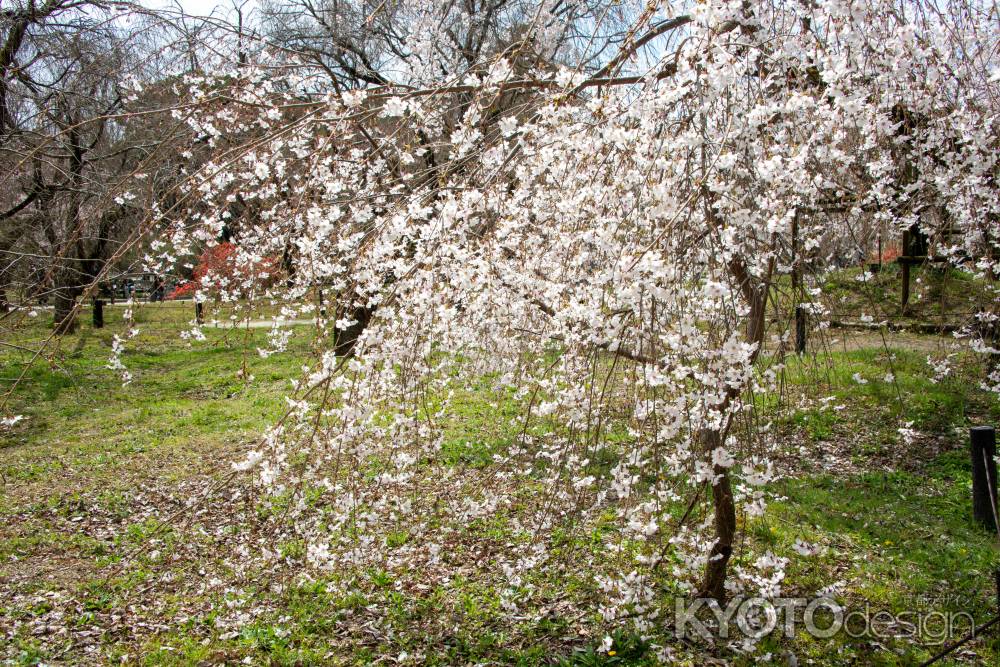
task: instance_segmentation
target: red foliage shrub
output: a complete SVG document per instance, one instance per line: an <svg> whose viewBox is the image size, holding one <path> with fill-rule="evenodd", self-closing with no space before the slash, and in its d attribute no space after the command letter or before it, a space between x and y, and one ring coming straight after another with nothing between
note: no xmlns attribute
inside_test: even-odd
<svg viewBox="0 0 1000 667"><path fill-rule="evenodd" d="M879 256L877 251L871 253L869 260L871 263L880 262L884 264L893 262L901 255L901 251L899 247L892 245L883 248L881 258Z"/></svg>
<svg viewBox="0 0 1000 667"><path fill-rule="evenodd" d="M192 279L178 285L167 295L166 299L175 299L193 296L196 291L206 285L205 279L209 276L224 276L233 279L238 279L248 275L255 275L266 285L270 283L277 271L279 264L277 258L269 257L251 266L239 266L235 258L236 246L230 242L224 242L211 247L204 251L193 271Z"/></svg>

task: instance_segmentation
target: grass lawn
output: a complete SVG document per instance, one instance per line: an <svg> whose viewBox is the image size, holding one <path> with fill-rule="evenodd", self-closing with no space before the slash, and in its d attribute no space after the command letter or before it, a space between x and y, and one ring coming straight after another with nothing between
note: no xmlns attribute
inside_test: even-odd
<svg viewBox="0 0 1000 667"><path fill-rule="evenodd" d="M859 268L832 271L817 278L817 283L823 290L821 299L830 310L834 318L856 319L859 315L868 315L876 321L888 320L899 325L918 324L940 326L961 325L992 300L992 294L983 281L976 280L972 275L956 269L921 265L913 267L911 274L910 296L906 309L902 305L902 270L897 263L886 263L879 272L863 271Z"/></svg>
<svg viewBox="0 0 1000 667"><path fill-rule="evenodd" d="M122 358L136 379L126 388L106 365L122 309L106 309L107 328L94 331L85 320L79 332L62 340L57 354L24 367L30 352L0 347L0 385L6 390L23 371L26 377L9 399L9 410L26 418L0 437L0 660L15 664L361 664L404 662L410 654L429 664L656 664L651 644L668 647L679 664L702 665L716 659L744 665L758 662L702 642L675 640L668 622L645 638L600 622L594 585L582 572L570 570L536 583L548 596L544 607L505 613L498 592L503 576L470 575L420 589L398 586L391 572L375 571L333 594L322 578L303 579L304 547L291 533L273 536L284 570L263 572L242 569L228 538L260 527L255 518L276 508L228 481L237 462L285 408L283 396L315 354L308 326L296 327L287 352L261 358L256 352L268 329L204 329L209 341L188 343L178 335L188 326L190 304L146 304L137 311L138 335ZM981 369L961 353L952 376L936 384L928 380L926 357L936 339L866 337L850 345L827 339L828 352L789 364L780 396L760 396L758 409L765 414L785 404L777 425L784 478L771 489L778 497L763 517L744 521L746 539L733 558L736 568L767 552L791 558L783 594L810 597L823 587L848 609L892 613L880 636L815 638L801 631L792 639L766 639L776 664L784 664L790 651L802 665L912 665L929 657L941 643L940 620L929 613L968 613L980 624L997 613L992 571L1000 564L997 539L971 521L971 485L966 428L999 420L998 402L977 387ZM507 446L506 423L519 407L483 385L465 386L450 415L442 455L447 465L471 473L488 469L492 448ZM487 572L491 550L522 539L506 515L475 522L454 558L476 558ZM1000 665L1000 643L995 634L971 642L950 660L971 664ZM30 349L48 336L50 315L44 312L18 330L18 345ZM600 537L584 532L565 536L567 549L589 550ZM930 620L909 635L899 617L904 611ZM672 611L675 591L665 579L661 604ZM798 540L821 547L813 556L795 554ZM385 538L405 545L409 534L398 528ZM611 652L597 649L605 632L615 637ZM911 421L912 437L904 440L897 429Z"/></svg>

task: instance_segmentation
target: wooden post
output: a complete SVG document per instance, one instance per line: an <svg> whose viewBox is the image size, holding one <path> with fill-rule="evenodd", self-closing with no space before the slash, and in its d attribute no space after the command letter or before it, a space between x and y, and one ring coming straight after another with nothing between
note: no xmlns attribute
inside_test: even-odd
<svg viewBox="0 0 1000 667"><path fill-rule="evenodd" d="M881 274L882 268L883 254L881 229L877 234L877 251L878 255L877 260L878 266L878 270Z"/></svg>
<svg viewBox="0 0 1000 667"><path fill-rule="evenodd" d="M798 244L799 230L799 215L797 210L793 217L791 233L792 263L791 271L792 293L795 300L795 350L797 354L804 354L806 347L806 314L800 303L803 297L801 261Z"/></svg>
<svg viewBox="0 0 1000 667"><path fill-rule="evenodd" d="M805 353L806 349L806 314L801 305L797 305L795 314L796 324L796 353L801 355Z"/></svg>
<svg viewBox="0 0 1000 667"><path fill-rule="evenodd" d="M204 323L204 310L203 303L199 301L195 301L195 315L196 323L200 325Z"/></svg>
<svg viewBox="0 0 1000 667"><path fill-rule="evenodd" d="M104 300L96 297L93 301L93 305L92 322L95 329L103 328L104 324Z"/></svg>
<svg viewBox="0 0 1000 667"><path fill-rule="evenodd" d="M910 231L904 231L902 235L902 255L900 259L902 271L902 309L904 312L908 304L910 293Z"/></svg>
<svg viewBox="0 0 1000 667"><path fill-rule="evenodd" d="M997 469L995 460L996 448L996 435L995 428L990 426L979 426L970 429L970 434L972 469L973 514L976 521L994 530L998 529L994 513L997 500Z"/></svg>

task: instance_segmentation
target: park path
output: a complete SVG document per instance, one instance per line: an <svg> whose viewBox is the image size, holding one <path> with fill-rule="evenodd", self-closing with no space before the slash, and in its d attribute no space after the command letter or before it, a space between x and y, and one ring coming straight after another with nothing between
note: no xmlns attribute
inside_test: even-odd
<svg viewBox="0 0 1000 667"><path fill-rule="evenodd" d="M931 352L949 349L956 345L966 347L969 343L964 339L957 339L951 335L921 334L906 332L885 331L884 336L878 331L863 331L840 329L827 329L821 336L814 332L810 340L814 349L818 344L821 350L835 352L875 348L890 347Z"/></svg>
<svg viewBox="0 0 1000 667"><path fill-rule="evenodd" d="M266 319L252 320L248 323L244 320L231 321L214 319L206 321L203 326L214 328L246 328L257 329L272 328L276 322L272 319ZM311 325L315 326L317 322L315 319L287 319L282 321L282 326L296 326ZM52 311L54 307L50 305L36 305L30 306L14 305L14 309L41 311ZM128 303L124 301L117 301L113 303L105 303L105 308L125 307ZM162 303L173 305L178 304L193 304L193 300L187 299L185 300L174 300ZM145 301L133 303L134 307L147 307L152 304ZM83 304L81 309L90 310L90 304Z"/></svg>
<svg viewBox="0 0 1000 667"><path fill-rule="evenodd" d="M272 328L275 324L275 320L266 319L264 320L251 320L249 323L244 320L234 321L225 321L215 320L207 322L205 326L216 328L246 328L255 329ZM281 321L281 326L287 326L316 325L316 320L308 319L288 319Z"/></svg>
<svg viewBox="0 0 1000 667"><path fill-rule="evenodd" d="M891 348L901 348L932 352L953 348L957 344L961 347L967 347L967 341L955 339L951 334L933 334L902 331L884 331L885 340L883 344L882 334L877 330L842 328L828 328L822 332L813 331L810 335L809 346L810 351L851 351L869 348L881 348L884 344ZM262 329L271 329L276 322L272 319L255 319L248 323L244 320L233 321L223 320L208 320L203 326L218 329L239 328ZM316 326L316 319L285 319L281 326ZM189 299L171 301L162 303L174 306L182 304L188 306L194 302ZM52 305L37 305L30 307L34 310L52 311ZM128 304L122 300L112 304L107 302L104 307L123 307ZM773 341L768 341L765 347L771 350L775 348ZM136 304L141 307L150 305L145 300ZM83 309L89 309L90 304L84 304ZM15 306L15 308L29 308L25 306Z"/></svg>

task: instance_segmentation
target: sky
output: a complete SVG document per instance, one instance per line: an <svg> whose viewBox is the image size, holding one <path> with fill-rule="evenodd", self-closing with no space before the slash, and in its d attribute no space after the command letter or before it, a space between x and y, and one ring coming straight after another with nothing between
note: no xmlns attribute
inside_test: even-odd
<svg viewBox="0 0 1000 667"><path fill-rule="evenodd" d="M156 7L175 7L179 3L186 13L195 16L209 16L217 6L220 13L224 13L232 8L233 4L232 0L153 0L150 5ZM248 0L246 3L247 8L253 7L257 4L255 0Z"/></svg>
<svg viewBox="0 0 1000 667"><path fill-rule="evenodd" d="M217 0L181 0L180 3L186 12L193 15L209 15L217 5L222 4Z"/></svg>

